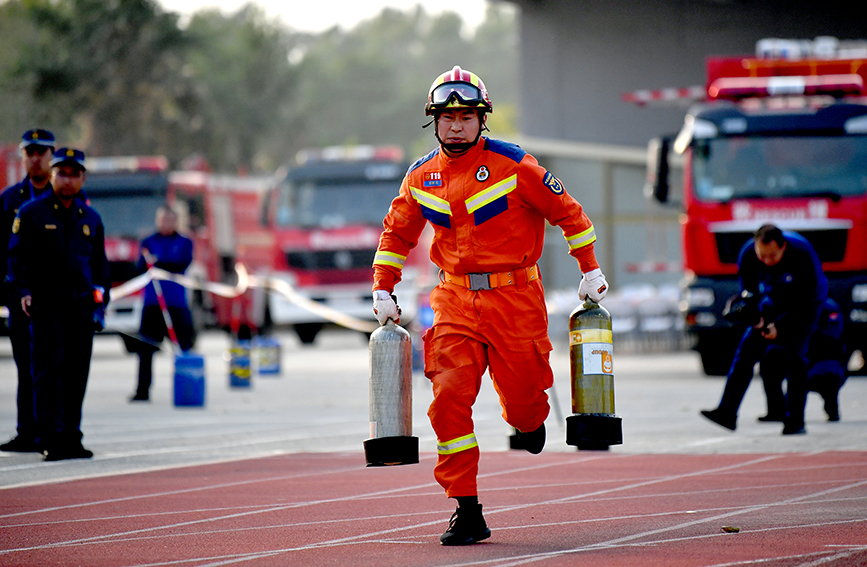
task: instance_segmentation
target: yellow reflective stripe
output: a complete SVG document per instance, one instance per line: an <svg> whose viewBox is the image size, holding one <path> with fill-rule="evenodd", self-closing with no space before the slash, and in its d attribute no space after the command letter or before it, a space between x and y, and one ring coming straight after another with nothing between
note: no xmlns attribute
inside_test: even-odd
<svg viewBox="0 0 867 567"><path fill-rule="evenodd" d="M595 229L592 225L590 228L575 235L564 236L571 251L588 245L596 241Z"/></svg>
<svg viewBox="0 0 867 567"><path fill-rule="evenodd" d="M480 81L479 77L475 74L471 72L469 72L470 76L470 81L474 86L479 87L480 85Z"/></svg>
<svg viewBox="0 0 867 567"><path fill-rule="evenodd" d="M410 187L411 194L416 201L425 206L433 210L447 215L451 215L449 202L445 200L413 187Z"/></svg>
<svg viewBox="0 0 867 567"><path fill-rule="evenodd" d="M511 192L516 188L517 182L517 173L476 194L465 202L467 210L470 214L487 204Z"/></svg>
<svg viewBox="0 0 867 567"><path fill-rule="evenodd" d="M470 434L465 436L454 439L447 442L437 442L437 449L439 454L451 454L467 450L478 446L476 438L474 434Z"/></svg>
<svg viewBox="0 0 867 567"><path fill-rule="evenodd" d="M373 265L389 265L402 269L406 260L406 256L391 252L379 250L375 255Z"/></svg>
<svg viewBox="0 0 867 567"><path fill-rule="evenodd" d="M587 330L578 330L570 332L570 345L589 343L604 343L613 344L613 335L611 330L593 329Z"/></svg>

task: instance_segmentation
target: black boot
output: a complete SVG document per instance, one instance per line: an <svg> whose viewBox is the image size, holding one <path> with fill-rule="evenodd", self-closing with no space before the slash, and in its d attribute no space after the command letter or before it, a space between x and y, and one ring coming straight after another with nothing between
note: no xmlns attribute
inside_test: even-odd
<svg viewBox="0 0 867 567"><path fill-rule="evenodd" d="M490 537L492 533L487 526L482 513L482 504L476 503L460 505L452 516L447 531L443 533L440 539L442 545L453 546L472 544Z"/></svg>
<svg viewBox="0 0 867 567"><path fill-rule="evenodd" d="M516 429L517 441L518 448L522 448L531 453L532 454L539 454L544 448L546 440L546 430L545 425L543 422L540 427L531 432L523 432Z"/></svg>
<svg viewBox="0 0 867 567"><path fill-rule="evenodd" d="M840 420L839 409L836 393L834 395L830 395L825 399L824 408L830 422L836 422Z"/></svg>
<svg viewBox="0 0 867 567"><path fill-rule="evenodd" d="M725 411L718 408L713 410L701 410L701 415L719 425L732 431L736 430L736 416L725 412Z"/></svg>

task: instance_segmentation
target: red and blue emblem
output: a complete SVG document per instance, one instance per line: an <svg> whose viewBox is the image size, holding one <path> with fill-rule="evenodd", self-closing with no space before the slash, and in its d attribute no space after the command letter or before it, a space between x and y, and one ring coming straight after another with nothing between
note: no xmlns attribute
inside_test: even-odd
<svg viewBox="0 0 867 567"><path fill-rule="evenodd" d="M423 185L425 188L436 187L442 187L442 173L438 171L433 171L431 172L425 172L424 177L424 181Z"/></svg>

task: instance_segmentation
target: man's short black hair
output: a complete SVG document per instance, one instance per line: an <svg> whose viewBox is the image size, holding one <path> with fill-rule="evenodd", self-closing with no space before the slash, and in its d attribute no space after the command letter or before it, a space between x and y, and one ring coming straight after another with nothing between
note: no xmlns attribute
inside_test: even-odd
<svg viewBox="0 0 867 567"><path fill-rule="evenodd" d="M760 227L755 234L755 240L767 245L774 241L780 248L785 244L786 240L781 230L776 226L772 224L767 224Z"/></svg>

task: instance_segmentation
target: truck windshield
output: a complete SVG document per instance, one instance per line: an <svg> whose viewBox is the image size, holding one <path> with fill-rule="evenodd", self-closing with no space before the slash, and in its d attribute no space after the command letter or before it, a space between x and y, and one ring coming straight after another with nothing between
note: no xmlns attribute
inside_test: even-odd
<svg viewBox="0 0 867 567"><path fill-rule="evenodd" d="M139 240L155 231L155 214L158 207L166 202L167 186L167 177L162 174L101 174L87 174L83 190L89 200L90 204L101 216L107 236L126 237Z"/></svg>
<svg viewBox="0 0 867 567"><path fill-rule="evenodd" d="M801 136L797 137L735 137L696 141L693 152L693 171L696 196L699 200L723 202L735 199L756 198L807 197L826 197L838 201L841 197L867 194L867 136Z"/></svg>
<svg viewBox="0 0 867 567"><path fill-rule="evenodd" d="M278 225L286 227L292 226L330 228L338 228L350 225L363 225L380 226L392 200L399 194L400 180L373 181L364 179L352 180L343 179L338 183L328 183L305 180L281 186L276 219Z"/></svg>

